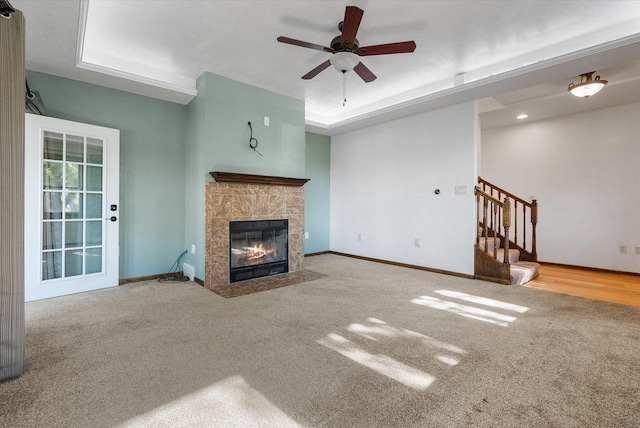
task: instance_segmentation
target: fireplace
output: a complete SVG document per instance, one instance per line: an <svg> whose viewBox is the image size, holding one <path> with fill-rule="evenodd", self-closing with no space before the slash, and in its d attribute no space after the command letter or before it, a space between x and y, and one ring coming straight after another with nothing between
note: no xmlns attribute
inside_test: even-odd
<svg viewBox="0 0 640 428"><path fill-rule="evenodd" d="M234 282L288 272L288 219L283 219L273 220L229 221L229 252L230 282Z"/></svg>
<svg viewBox="0 0 640 428"><path fill-rule="evenodd" d="M289 273L297 272L304 269L304 210L305 202L303 186L307 179L251 175L222 172L211 172L211 176L217 181L206 183L205 208L206 239L205 244L205 273L204 286L209 289L220 286L237 286L242 279L234 274L235 278L231 278L230 222L275 221L287 220L286 250L281 253L287 257L284 265L272 267L266 274L279 270ZM242 270L251 266L233 268ZM255 277L253 272L249 278Z"/></svg>

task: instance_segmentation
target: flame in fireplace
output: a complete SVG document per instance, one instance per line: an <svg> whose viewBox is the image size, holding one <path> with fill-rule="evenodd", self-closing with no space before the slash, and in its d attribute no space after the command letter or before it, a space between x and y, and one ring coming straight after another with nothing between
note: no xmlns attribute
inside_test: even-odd
<svg viewBox="0 0 640 428"><path fill-rule="evenodd" d="M266 249L262 243L251 246L238 248L233 248L232 253L236 255L241 259L239 265L244 266L257 265L274 261L276 261L278 256L277 252L277 248L272 247Z"/></svg>

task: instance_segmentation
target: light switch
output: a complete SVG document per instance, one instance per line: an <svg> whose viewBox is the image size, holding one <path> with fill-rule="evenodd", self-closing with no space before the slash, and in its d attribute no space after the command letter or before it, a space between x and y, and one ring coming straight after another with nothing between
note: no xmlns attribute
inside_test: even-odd
<svg viewBox="0 0 640 428"><path fill-rule="evenodd" d="M265 116L264 119L264 124L265 126L269 126L270 122L270 118L267 116Z"/></svg>

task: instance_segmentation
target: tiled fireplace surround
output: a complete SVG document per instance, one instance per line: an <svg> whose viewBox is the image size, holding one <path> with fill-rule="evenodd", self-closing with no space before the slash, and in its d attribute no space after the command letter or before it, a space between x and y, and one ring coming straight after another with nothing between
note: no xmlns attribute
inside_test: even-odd
<svg viewBox="0 0 640 428"><path fill-rule="evenodd" d="M277 219L288 219L288 255L289 273L303 270L304 250L304 190L302 186L306 180L293 179L303 183L302 184L290 185L261 184L259 179L257 183L235 182L224 182L220 177L223 173L210 173L219 181L206 183L205 205L206 203L205 287L209 289L218 286L229 284L229 221ZM243 175L242 177L256 177L269 178L269 177ZM228 174L236 177L240 174ZM242 285L242 281L234 284Z"/></svg>

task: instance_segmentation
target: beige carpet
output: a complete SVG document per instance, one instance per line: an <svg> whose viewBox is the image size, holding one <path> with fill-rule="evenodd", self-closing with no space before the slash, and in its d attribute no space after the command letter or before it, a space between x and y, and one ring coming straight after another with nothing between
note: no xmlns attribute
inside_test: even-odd
<svg viewBox="0 0 640 428"><path fill-rule="evenodd" d="M305 259L306 267L327 277L227 300L193 283L149 282L26 304L26 351L28 370L21 378L0 384L0 426L13 427L296 427L587 427L633 427L640 421L640 309L520 287L509 287L326 254Z"/></svg>

